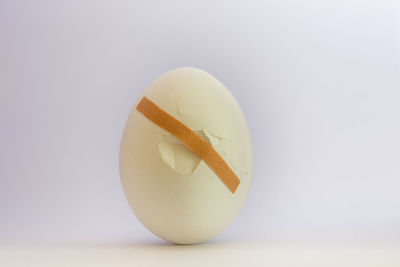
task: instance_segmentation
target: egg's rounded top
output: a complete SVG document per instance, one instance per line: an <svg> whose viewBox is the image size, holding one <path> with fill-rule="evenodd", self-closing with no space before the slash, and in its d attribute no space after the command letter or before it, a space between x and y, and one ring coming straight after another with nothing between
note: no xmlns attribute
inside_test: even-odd
<svg viewBox="0 0 400 267"><path fill-rule="evenodd" d="M205 71L190 67L184 67L169 71L159 77L145 90L132 109L127 121L121 143L120 156L120 174L125 194L131 207L138 218L150 231L167 240L177 243L195 243L204 241L216 235L230 223L240 210L249 189L252 171L252 152L250 134L243 114L236 100L221 82ZM214 149L241 181L236 191L232 193L208 164L177 137L150 120L135 108L144 97L150 100L161 109L180 122L203 139Z"/></svg>

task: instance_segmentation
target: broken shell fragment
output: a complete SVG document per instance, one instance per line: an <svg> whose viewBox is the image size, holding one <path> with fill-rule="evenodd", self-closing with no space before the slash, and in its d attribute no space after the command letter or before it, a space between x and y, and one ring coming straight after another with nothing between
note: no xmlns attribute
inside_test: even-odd
<svg viewBox="0 0 400 267"><path fill-rule="evenodd" d="M162 75L147 88L133 108L127 120L120 147L120 171L122 186L131 208L143 225L156 235L171 242L182 244L189 244L203 242L215 236L227 227L239 212L245 200L250 185L252 169L252 151L249 131L243 114L237 102L223 84L206 72L195 68L178 68ZM149 108L142 105L148 104Z"/></svg>

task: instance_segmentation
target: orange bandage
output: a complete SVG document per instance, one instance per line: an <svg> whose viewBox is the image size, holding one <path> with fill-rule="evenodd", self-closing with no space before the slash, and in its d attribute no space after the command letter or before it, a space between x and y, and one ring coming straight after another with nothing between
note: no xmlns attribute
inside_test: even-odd
<svg viewBox="0 0 400 267"><path fill-rule="evenodd" d="M240 183L240 180L224 160L211 145L184 124L166 112L146 97L143 97L137 106L136 109L144 115L148 119L160 127L172 134L188 147L192 151L207 163L207 164L232 193L234 193Z"/></svg>

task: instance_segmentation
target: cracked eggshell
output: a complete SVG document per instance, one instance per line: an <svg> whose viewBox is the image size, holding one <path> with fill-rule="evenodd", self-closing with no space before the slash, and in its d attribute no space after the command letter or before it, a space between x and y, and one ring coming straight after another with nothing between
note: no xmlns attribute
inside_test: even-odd
<svg viewBox="0 0 400 267"><path fill-rule="evenodd" d="M229 225L242 207L249 189L252 172L252 151L250 135L244 116L237 102L223 84L210 74L200 69L185 67L166 72L149 86L135 104L127 120L120 147L120 173L123 188L130 206L137 217L147 229L163 239L180 244L189 244L203 242L217 235ZM205 162L190 150L176 138L150 121L136 110L136 106L144 95L165 111L185 124L213 146L236 174L241 182L233 195Z"/></svg>

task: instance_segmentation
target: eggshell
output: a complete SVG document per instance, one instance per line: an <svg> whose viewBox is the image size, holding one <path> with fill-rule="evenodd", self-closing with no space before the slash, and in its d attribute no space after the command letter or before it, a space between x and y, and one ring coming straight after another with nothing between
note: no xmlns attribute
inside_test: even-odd
<svg viewBox="0 0 400 267"><path fill-rule="evenodd" d="M191 244L205 241L215 236L226 228L240 211L249 190L252 172L252 151L250 134L243 114L237 102L223 84L210 74L200 69L185 67L172 70L164 74L153 82L136 102L127 120L120 147L120 172L122 184L126 197L133 212L146 228L161 238L178 244ZM169 114L182 122L211 144L235 173L241 181L235 193L230 191L204 161L195 154L176 138L152 122L135 108L144 95Z"/></svg>

